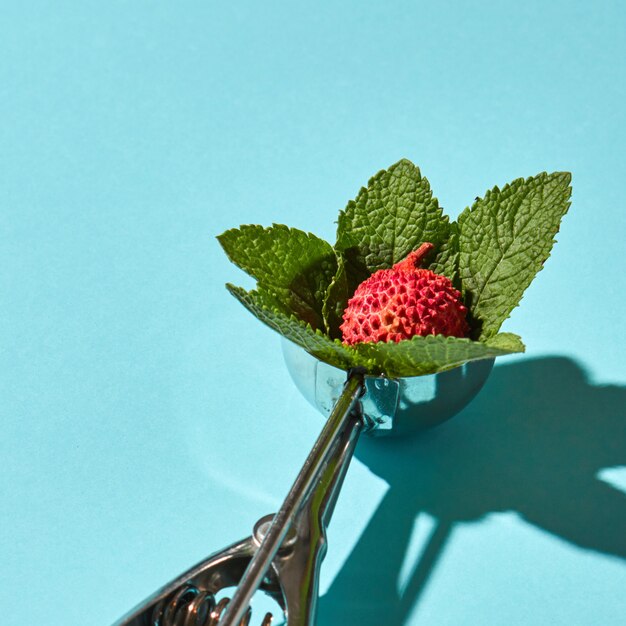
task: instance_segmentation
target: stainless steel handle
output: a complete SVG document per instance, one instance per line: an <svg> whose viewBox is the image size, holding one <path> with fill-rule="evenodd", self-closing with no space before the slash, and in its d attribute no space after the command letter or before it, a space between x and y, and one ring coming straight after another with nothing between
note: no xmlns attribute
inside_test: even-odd
<svg viewBox="0 0 626 626"><path fill-rule="evenodd" d="M259 587L267 571L270 567L296 516L323 470L351 418L356 403L363 390L363 379L361 375L355 374L349 377L342 393L295 481L262 540L258 550L247 567L221 621L221 626L236 626L245 614L253 594Z"/></svg>
<svg viewBox="0 0 626 626"><path fill-rule="evenodd" d="M306 503L296 517L292 529L295 529L296 539L292 551L279 552L273 564L281 584L285 602L288 626L314 626L316 622L317 603L319 594L319 581L321 565L326 553L326 530L363 426L361 419L354 414L349 421L322 472L319 480L307 497Z"/></svg>

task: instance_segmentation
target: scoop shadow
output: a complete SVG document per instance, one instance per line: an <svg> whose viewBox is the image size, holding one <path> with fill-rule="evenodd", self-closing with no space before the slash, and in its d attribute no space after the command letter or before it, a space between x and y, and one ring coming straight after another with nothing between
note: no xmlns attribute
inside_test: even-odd
<svg viewBox="0 0 626 626"><path fill-rule="evenodd" d="M590 385L582 368L574 361L556 356L496 366L481 394L461 413L450 421L415 438L396 441L360 441L356 456L390 486L341 571L320 601L319 623L329 626L352 624L378 626L382 614L387 626L402 626L420 598L456 524L475 522L493 512L514 511L527 522L576 546L626 560L626 534L623 529L626 518L626 496L597 477L603 468L626 465L626 387ZM397 583L416 517L427 512L437 522L402 594Z"/></svg>

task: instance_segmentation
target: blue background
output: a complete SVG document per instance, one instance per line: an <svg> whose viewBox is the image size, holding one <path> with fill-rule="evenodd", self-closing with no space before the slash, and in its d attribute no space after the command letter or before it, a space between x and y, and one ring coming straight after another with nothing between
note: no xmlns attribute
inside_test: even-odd
<svg viewBox="0 0 626 626"><path fill-rule="evenodd" d="M170 578L214 550L249 534L253 521L278 507L323 422L288 379L277 336L250 316L222 287L226 280L249 286L252 282L226 260L214 236L239 223L287 223L333 240L336 214L373 173L405 156L418 164L452 217L493 185L546 170L572 170L574 195L552 256L504 328L523 335L528 354L500 361L481 395L456 419L416 441L360 445L332 522L323 574L320 625L626 624L626 515L624 195L626 8L619 2L290 2L57 2L3 3L0 9L0 414L0 604L3 624L108 625Z"/></svg>

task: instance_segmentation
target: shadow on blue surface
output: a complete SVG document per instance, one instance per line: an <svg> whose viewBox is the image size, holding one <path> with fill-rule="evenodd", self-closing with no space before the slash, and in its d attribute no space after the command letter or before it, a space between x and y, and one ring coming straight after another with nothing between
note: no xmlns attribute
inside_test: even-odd
<svg viewBox="0 0 626 626"><path fill-rule="evenodd" d="M570 359L553 357L496 366L484 390L465 411L447 424L407 441L360 441L356 456L389 484L389 488L349 558L320 602L319 623L328 626L351 624L378 626L383 615L386 626L403 625L420 597L455 525L475 521L493 512L514 511L530 524L580 547L626 559L626 534L617 520L626 519L626 496L596 477L603 468L626 464L626 387L589 385L582 367ZM437 522L402 594L398 592L398 578L417 515L428 512Z"/></svg>

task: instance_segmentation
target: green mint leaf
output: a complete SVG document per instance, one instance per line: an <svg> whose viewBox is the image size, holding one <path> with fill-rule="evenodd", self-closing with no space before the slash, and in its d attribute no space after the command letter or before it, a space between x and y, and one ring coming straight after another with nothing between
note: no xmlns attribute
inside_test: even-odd
<svg viewBox="0 0 626 626"><path fill-rule="evenodd" d="M509 353L516 353L525 352L525 346L518 335L506 332L504 333L499 333L486 340L484 344L493 349L501 349Z"/></svg>
<svg viewBox="0 0 626 626"><path fill-rule="evenodd" d="M386 170L381 171L369 180L367 188L362 188L354 201L350 201L344 211L339 213L336 248L346 260L346 269L350 294L366 278L377 270L390 267L403 259L421 244L427 241L433 244L436 250L448 238L449 220L443 213L432 193L428 180L421 175L419 168L404 158Z"/></svg>
<svg viewBox="0 0 626 626"><path fill-rule="evenodd" d="M459 218L460 279L466 303L471 311L475 338L482 339L492 337L519 303L524 292L549 256L561 219L569 207L571 175L565 171L550 174L542 173L529 179L518 179L507 185L501 190L497 187L487 193L483 199L477 199L471 209L466 209Z"/></svg>
<svg viewBox="0 0 626 626"><path fill-rule="evenodd" d="M450 230L448 240L442 244L434 261L430 266L429 269L438 274L445 276L450 279L454 286L460 290L459 267L459 245L458 224L454 222L450 224Z"/></svg>
<svg viewBox="0 0 626 626"><path fill-rule="evenodd" d="M338 267L335 275L328 288L323 308L323 314L324 320L329 336L334 339L341 339L341 335L340 326L343 321L343 314L347 305L349 294L347 279L344 262L342 258L338 257Z"/></svg>
<svg viewBox="0 0 626 626"><path fill-rule="evenodd" d="M383 373L390 377L416 376L430 374L450 369L469 361L496 357L517 352L522 352L526 349L518 336L509 333L496 336L485 342L479 342L464 338L446 337L441 335L417 336L400 342L362 343L355 346L356 351L365 361L373 361L375 370L370 368L371 373Z"/></svg>
<svg viewBox="0 0 626 626"><path fill-rule="evenodd" d="M246 225L225 232L217 238L230 260L257 280L259 286L272 292L281 305L283 310L287 310L316 329L325 329L323 310L328 287L335 277L337 270L337 258L332 246L315 235L281 225L275 224L271 227L266 228L256 225Z"/></svg>
<svg viewBox="0 0 626 626"><path fill-rule="evenodd" d="M345 370L355 367L363 367L368 373L377 375L382 373L390 377L415 376L435 373L449 369L468 361L494 357L524 351L525 347L518 336L508 333L499 334L484 342L440 336L417 337L397 343L364 343L351 347L329 337L281 309L281 304L274 294L263 289L247 291L240 287L226 284L230 293L261 321L287 339L295 343L320 360Z"/></svg>
<svg viewBox="0 0 626 626"><path fill-rule="evenodd" d="M226 286L230 293L261 321L284 337L300 346L317 358L336 367L346 370L356 366L371 367L367 360L359 356L354 349L344 345L339 341L331 339L326 335L293 316L285 313L274 295L261 288L254 291L248 291L228 283Z"/></svg>

